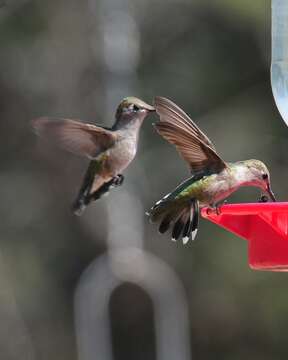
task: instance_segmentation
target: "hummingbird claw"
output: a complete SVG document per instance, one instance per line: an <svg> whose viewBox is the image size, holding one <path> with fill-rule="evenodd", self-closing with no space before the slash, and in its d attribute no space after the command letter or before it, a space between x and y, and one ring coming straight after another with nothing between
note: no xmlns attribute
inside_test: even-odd
<svg viewBox="0 0 288 360"><path fill-rule="evenodd" d="M222 214L221 213L221 209L222 203L221 205L219 204L213 204L215 205L210 205L207 209L207 214L216 213L218 215Z"/></svg>
<svg viewBox="0 0 288 360"><path fill-rule="evenodd" d="M268 196L267 196L263 194L262 194L258 201L258 202L263 203L264 202L268 202L269 200Z"/></svg>
<svg viewBox="0 0 288 360"><path fill-rule="evenodd" d="M220 204L216 204L215 208L217 216L218 214L218 217L221 213L221 209L222 205L226 204L227 203L226 199L224 202Z"/></svg>
<svg viewBox="0 0 288 360"><path fill-rule="evenodd" d="M118 187L116 186L120 186L122 185L124 180L124 176L121 174L119 174L113 178L113 185L111 186Z"/></svg>

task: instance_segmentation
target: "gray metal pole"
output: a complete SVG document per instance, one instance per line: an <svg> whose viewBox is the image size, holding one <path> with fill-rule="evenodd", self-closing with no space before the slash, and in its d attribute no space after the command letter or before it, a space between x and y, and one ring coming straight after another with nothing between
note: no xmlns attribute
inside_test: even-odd
<svg viewBox="0 0 288 360"><path fill-rule="evenodd" d="M81 278L75 296L75 320L79 356L79 360L90 360L95 359L112 360L112 346L108 307L111 294L115 288L126 282L131 282L141 287L153 301L156 335L156 351L158 360L190 360L188 309L186 299L182 285L171 268L161 260L143 250L143 216L144 210L141 202L136 195L139 190L128 175L125 179L125 187L113 192L113 199L107 197L108 235L108 253L92 262ZM111 117L111 110L115 109L115 105L125 96L134 94L137 87L137 69L140 52L140 35L136 21L131 11L131 4L125 0L103 0L97 4L95 0L89 0L92 17L98 24L98 28L101 33L103 50L103 67L106 71L105 85L106 89L106 115ZM136 174L141 172L139 164L133 164Z"/></svg>

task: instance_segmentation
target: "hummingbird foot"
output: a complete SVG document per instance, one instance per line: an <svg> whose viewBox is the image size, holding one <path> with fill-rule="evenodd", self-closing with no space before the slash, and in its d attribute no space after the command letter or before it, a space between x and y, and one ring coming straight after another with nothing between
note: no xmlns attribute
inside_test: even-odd
<svg viewBox="0 0 288 360"><path fill-rule="evenodd" d="M262 203L265 202L269 202L269 199L267 195L262 194L258 201L258 202Z"/></svg>
<svg viewBox="0 0 288 360"><path fill-rule="evenodd" d="M117 187L122 185L124 181L124 176L121 174L119 174L112 179L113 180L112 182L112 186Z"/></svg>
<svg viewBox="0 0 288 360"><path fill-rule="evenodd" d="M124 177L122 174L118 174L118 175L112 178L112 179L105 183L98 189L94 192L90 194L86 197L85 204L84 206L89 204L92 201L98 200L100 198L109 194L109 190L112 188L122 185L123 181L124 181Z"/></svg>
<svg viewBox="0 0 288 360"><path fill-rule="evenodd" d="M222 205L223 205L227 204L227 200L224 200L224 202L220 203L213 204L208 207L208 212L217 212L215 213L219 216L221 213L221 209Z"/></svg>
<svg viewBox="0 0 288 360"><path fill-rule="evenodd" d="M222 204L216 204L215 206L216 214L219 216L221 213L221 208Z"/></svg>

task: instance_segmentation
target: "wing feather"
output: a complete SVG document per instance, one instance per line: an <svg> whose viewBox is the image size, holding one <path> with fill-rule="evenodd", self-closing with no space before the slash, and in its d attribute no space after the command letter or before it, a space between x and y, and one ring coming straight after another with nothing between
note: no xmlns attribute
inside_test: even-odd
<svg viewBox="0 0 288 360"><path fill-rule="evenodd" d="M32 121L32 125L36 134L52 142L58 146L77 155L84 156L91 158L95 158L110 147L115 143L116 137L113 132L99 126L83 123L82 122L68 119L58 119L46 117L42 117Z"/></svg>
<svg viewBox="0 0 288 360"><path fill-rule="evenodd" d="M155 124L155 127L159 134L165 138L169 142L176 146L177 150L185 161L187 161L193 173L206 172L219 172L227 166L217 153L214 146L208 137L203 133L186 113L170 100L162 97L155 97L155 105L156 111L160 117L160 121Z"/></svg>

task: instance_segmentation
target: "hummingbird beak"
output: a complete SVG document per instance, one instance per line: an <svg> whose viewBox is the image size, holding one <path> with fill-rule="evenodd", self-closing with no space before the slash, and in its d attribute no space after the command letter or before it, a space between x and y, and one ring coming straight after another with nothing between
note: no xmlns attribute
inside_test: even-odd
<svg viewBox="0 0 288 360"><path fill-rule="evenodd" d="M141 112L147 115L156 111L156 109L154 107L147 104L147 105L140 110L140 112Z"/></svg>
<svg viewBox="0 0 288 360"><path fill-rule="evenodd" d="M265 191L273 202L276 202L276 199L274 193L272 192L270 184L267 184L266 190Z"/></svg>
<svg viewBox="0 0 288 360"><path fill-rule="evenodd" d="M156 111L155 107L146 103L143 103L142 107L143 111L144 109L147 113L154 112Z"/></svg>
<svg viewBox="0 0 288 360"><path fill-rule="evenodd" d="M149 112L155 112L156 110L154 107L149 105L150 106L145 109Z"/></svg>

